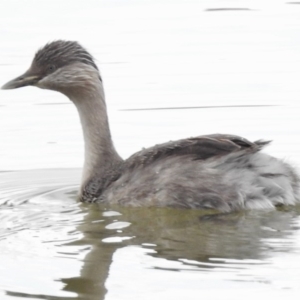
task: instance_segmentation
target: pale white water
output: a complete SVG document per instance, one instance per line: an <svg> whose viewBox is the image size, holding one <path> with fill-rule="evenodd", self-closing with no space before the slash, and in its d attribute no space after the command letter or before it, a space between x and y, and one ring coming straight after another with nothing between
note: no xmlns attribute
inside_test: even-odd
<svg viewBox="0 0 300 300"><path fill-rule="evenodd" d="M251 213L229 216L224 219L202 219L197 212L185 212L153 210L130 211L119 208L109 212L97 207L78 204L74 198L83 160L83 144L77 112L64 96L57 93L30 88L0 92L0 281L0 299L24 297L35 299L65 299L70 298L93 299L194 299L201 296L212 299L236 299L248 296L298 299L300 274L299 235L299 209L269 213ZM2 0L0 4L0 85L24 72L29 65L35 51L46 42L57 39L79 40L97 59L104 80L112 130L116 146L124 158L143 147L168 140L202 134L220 132L241 135L250 139L271 139L275 141L266 151L299 165L300 98L300 4L284 1L213 1L155 1L47 1L29 0L25 2ZM137 110L147 108L171 108L158 110Z"/></svg>

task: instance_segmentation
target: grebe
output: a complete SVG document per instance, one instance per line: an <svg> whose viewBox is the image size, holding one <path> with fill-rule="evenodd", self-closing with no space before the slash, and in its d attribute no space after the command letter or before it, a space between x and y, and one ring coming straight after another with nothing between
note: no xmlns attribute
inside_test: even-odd
<svg viewBox="0 0 300 300"><path fill-rule="evenodd" d="M292 166L259 151L269 142L261 141L251 142L239 136L219 134L201 136L164 143L138 152L125 160L119 156L113 144L109 127L102 79L92 56L78 42L58 40L47 44L37 52L28 71L21 76L5 84L1 89L14 89L30 85L63 93L74 103L78 110L82 126L85 144L85 159L79 196L81 201L117 204L132 206L147 206L207 209L215 209L221 212L228 212L246 209L256 209L273 208L278 205L293 205L300 202L299 185L299 178Z"/></svg>

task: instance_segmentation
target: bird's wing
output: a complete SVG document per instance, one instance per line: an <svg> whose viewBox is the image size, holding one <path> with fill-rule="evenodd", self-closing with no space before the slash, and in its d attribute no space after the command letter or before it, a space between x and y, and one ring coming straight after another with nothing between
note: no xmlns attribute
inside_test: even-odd
<svg viewBox="0 0 300 300"><path fill-rule="evenodd" d="M219 157L233 152L247 150L251 152L257 152L265 145L269 143L269 141L261 141L251 142L241 137L233 135L223 134L212 134L174 141L156 145L152 147L144 149L136 153L127 159L124 164L125 168L132 169L142 165L143 166L148 165L158 160L174 156L190 155L194 160L205 160L214 157Z"/></svg>

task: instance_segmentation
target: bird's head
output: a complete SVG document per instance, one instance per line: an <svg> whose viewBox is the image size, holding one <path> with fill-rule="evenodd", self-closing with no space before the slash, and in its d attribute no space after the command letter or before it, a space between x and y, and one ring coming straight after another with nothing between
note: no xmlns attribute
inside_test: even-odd
<svg viewBox="0 0 300 300"><path fill-rule="evenodd" d="M97 84L102 81L97 67L91 54L78 43L73 41L67 41L59 40L47 44L36 53L29 69L22 75L6 83L1 89L13 89L28 86L36 86L45 89L55 90L63 93L67 95L78 90L86 87L89 88L96 83Z"/></svg>

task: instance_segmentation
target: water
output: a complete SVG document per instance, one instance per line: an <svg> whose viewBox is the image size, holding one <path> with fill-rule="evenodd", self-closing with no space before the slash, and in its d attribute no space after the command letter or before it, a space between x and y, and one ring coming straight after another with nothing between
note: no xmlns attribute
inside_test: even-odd
<svg viewBox="0 0 300 300"><path fill-rule="evenodd" d="M226 215L205 215L201 212L166 209L127 209L119 207L102 207L77 203L76 196L83 159L83 144L77 112L64 96L53 92L28 88L11 91L0 91L0 298L5 299L184 299L239 299L246 296L298 299L300 274L300 207L268 212L244 212ZM3 0L0 4L0 85L21 74L29 65L34 52L48 41L62 38L78 40L89 49L98 60L105 86L113 137L120 154L125 158L141 148L172 139L217 132L238 134L253 140L261 138L275 140L266 152L288 160L298 167L300 162L299 126L300 64L300 7L299 2L226 0L196 1L179 0L111 1L46 1L29 0L25 2Z"/></svg>

